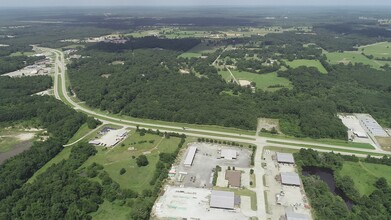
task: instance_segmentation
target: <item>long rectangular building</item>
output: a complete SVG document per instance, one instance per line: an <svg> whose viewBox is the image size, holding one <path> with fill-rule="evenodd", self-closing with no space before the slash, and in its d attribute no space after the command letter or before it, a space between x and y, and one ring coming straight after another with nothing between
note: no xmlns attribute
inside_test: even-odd
<svg viewBox="0 0 391 220"><path fill-rule="evenodd" d="M197 149L197 147L193 146L191 148L190 146L186 157L184 163L185 166L191 166L193 162Z"/></svg>

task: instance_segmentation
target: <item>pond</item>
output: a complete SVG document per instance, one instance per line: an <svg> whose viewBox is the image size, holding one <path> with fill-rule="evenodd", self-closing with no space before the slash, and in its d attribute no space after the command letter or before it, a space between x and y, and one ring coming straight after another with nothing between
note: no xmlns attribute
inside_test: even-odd
<svg viewBox="0 0 391 220"><path fill-rule="evenodd" d="M347 206L350 210L354 204L354 202L347 197L343 191L336 187L336 185L334 179L333 172L331 169L315 167L303 167L302 169L302 173L304 176L315 175L317 176L327 184L330 190L334 195L338 195L339 196L343 199Z"/></svg>

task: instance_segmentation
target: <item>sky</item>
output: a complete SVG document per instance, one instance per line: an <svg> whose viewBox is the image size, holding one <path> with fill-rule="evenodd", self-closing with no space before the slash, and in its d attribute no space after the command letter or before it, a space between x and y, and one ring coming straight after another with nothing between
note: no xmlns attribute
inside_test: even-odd
<svg viewBox="0 0 391 220"><path fill-rule="evenodd" d="M66 1L60 0L0 0L0 7L25 7L34 6L38 7L45 6L51 7L56 6L121 6L125 5L132 6L202 6L213 5L236 6L252 6L256 5L279 6L299 6L303 5L314 6L332 6L336 5L351 6L363 6L361 5L370 6L391 6L391 0L64 0Z"/></svg>

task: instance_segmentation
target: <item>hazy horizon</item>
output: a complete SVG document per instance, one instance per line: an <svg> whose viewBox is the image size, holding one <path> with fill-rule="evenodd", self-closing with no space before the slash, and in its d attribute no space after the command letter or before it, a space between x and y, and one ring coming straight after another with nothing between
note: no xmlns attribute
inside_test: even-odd
<svg viewBox="0 0 391 220"><path fill-rule="evenodd" d="M164 1L152 0L89 0L69 0L65 2L61 1L43 0L31 0L27 2L24 0L15 0L11 1L0 0L0 7L57 7L92 6L134 6L170 6L168 7L177 6L244 6L242 7L251 6L374 6L372 7L381 6L391 6L391 1L387 0L326 0L328 1L322 0L280 0L276 2L263 0L244 0L240 1L226 0L168 0Z"/></svg>

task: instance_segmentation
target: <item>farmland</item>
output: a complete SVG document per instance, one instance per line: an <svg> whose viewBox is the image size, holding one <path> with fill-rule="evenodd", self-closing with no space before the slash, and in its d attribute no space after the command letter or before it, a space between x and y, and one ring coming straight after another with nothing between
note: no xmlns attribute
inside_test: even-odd
<svg viewBox="0 0 391 220"><path fill-rule="evenodd" d="M353 63L351 64L362 63L368 65L376 69L380 69L380 67L386 64L391 64L391 62L389 61L380 61L372 59L370 59L361 54L357 52L350 51L346 51L342 53L338 52L335 52L326 54L328 62L332 64L336 64L341 63L346 64Z"/></svg>
<svg viewBox="0 0 391 220"><path fill-rule="evenodd" d="M371 55L375 57L373 58L391 58L391 42L382 42L376 44L364 46L360 47L359 50L360 50L367 55Z"/></svg>
<svg viewBox="0 0 391 220"><path fill-rule="evenodd" d="M274 91L281 88L292 88L291 82L287 79L282 77L278 77L276 72L269 73L265 74L259 74L248 72L232 71L233 74L237 80L241 80L241 79L250 81L256 83L256 88L259 89L271 91ZM227 71L220 71L219 73L226 81L230 81L232 78L231 74ZM275 87L276 88L272 88L270 87Z"/></svg>
<svg viewBox="0 0 391 220"><path fill-rule="evenodd" d="M297 59L299 60L287 61L287 65L291 67L292 68L296 68L300 66L312 67L316 67L321 73L327 73L327 71L320 62L321 61L315 60L311 60L301 59Z"/></svg>

